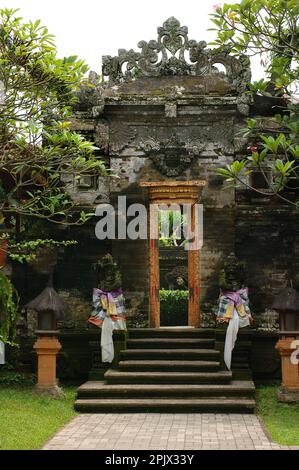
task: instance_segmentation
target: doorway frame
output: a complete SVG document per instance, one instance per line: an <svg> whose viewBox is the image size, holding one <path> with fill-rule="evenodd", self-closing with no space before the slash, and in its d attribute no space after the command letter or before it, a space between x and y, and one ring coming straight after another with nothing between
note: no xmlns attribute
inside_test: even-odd
<svg viewBox="0 0 299 470"><path fill-rule="evenodd" d="M198 219L195 213L195 204L199 202L202 188L206 185L206 180L196 180L192 181L170 181L148 182L141 182L140 186L148 189L149 214L149 293L150 327L156 328L160 328L160 283L159 240L156 235L158 232L158 214L155 205L164 204L168 205L175 204L181 205L186 204L191 204L191 219L190 223L192 232L198 228ZM188 250L188 288L189 292L188 301L188 326L193 327L200 327L200 311L199 307L200 289L200 249Z"/></svg>

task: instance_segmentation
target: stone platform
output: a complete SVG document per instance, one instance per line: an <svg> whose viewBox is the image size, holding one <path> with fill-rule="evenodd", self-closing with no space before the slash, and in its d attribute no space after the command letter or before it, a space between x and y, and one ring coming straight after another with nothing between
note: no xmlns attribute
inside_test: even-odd
<svg viewBox="0 0 299 470"><path fill-rule="evenodd" d="M251 379L235 380L231 371L222 370L220 353L215 347L214 330L189 328L161 328L159 329L136 329L130 331L126 349L121 351L117 368L110 368L104 375L104 380L95 380L89 381L79 387L75 407L76 411L85 412L170 412L177 413L196 412L200 413L217 412L253 413L255 405L255 387Z"/></svg>

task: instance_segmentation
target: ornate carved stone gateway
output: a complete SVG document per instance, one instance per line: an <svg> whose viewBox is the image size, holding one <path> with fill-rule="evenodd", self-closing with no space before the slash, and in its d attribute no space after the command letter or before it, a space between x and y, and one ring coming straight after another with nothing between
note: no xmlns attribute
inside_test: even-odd
<svg viewBox="0 0 299 470"><path fill-rule="evenodd" d="M139 42L137 51L121 49L117 55L103 57L103 80L93 72L79 96L77 127L78 132L84 132L98 146L97 155L106 162L112 177L94 179L90 188L73 179L66 182L78 204L108 202L114 206L119 195L127 196L129 203L151 206L152 199L167 192L168 200L192 198L191 189L196 181L206 180L206 184L202 189L200 202L203 206L203 224L204 242L200 252L200 276L196 258L192 261L194 269L190 270L190 283L197 276L198 285L190 286L190 305L195 305L198 299L202 314L200 326L213 326L213 315L219 290L218 274L223 262L232 250L248 264L253 275L252 286L255 312L263 313L273 289L270 284L274 261L278 271L275 283L284 282L286 259L291 264L298 242L289 243L283 256L278 236L269 237L268 226L278 235L284 223L295 224L290 233L297 234L294 217L288 217L287 207L278 207L277 211L262 198L253 197L249 191L227 187L217 173L217 169L247 157L249 141L242 133L248 117L268 117L271 127L275 110L272 99L261 106L261 97L252 99L246 88L250 78L249 58L242 56L231 56L228 51L209 48L205 42L189 39L188 28L171 16L158 30L157 39ZM124 280L124 289L135 313L130 320L132 326L145 326L154 321L149 313L153 295L149 287L151 270L157 274L158 264L148 267L152 249L158 261L156 246L152 247L148 240L116 240L106 243L96 244L92 249L95 254L100 250L111 253L118 261ZM178 191L178 182L184 183L183 193ZM198 201L198 187L191 200ZM194 324L199 324L198 316L194 314ZM196 288L200 285L200 296Z"/></svg>
<svg viewBox="0 0 299 470"><path fill-rule="evenodd" d="M133 49L127 50L123 49L119 49L118 56L103 56L103 76L108 78L109 82L116 83L142 77L151 77L175 75L185 75L204 76L208 74L224 74L218 70L216 64L222 64L226 70L226 78L233 83L236 88L239 92L243 91L250 80L250 63L248 57L241 55L238 59L223 51L216 49L208 49L205 41L190 40L188 37L188 28L185 26L181 26L179 21L175 17L170 17L157 29L158 35L157 40L151 40L147 42L143 40L138 43L138 47L142 50L136 53Z"/></svg>

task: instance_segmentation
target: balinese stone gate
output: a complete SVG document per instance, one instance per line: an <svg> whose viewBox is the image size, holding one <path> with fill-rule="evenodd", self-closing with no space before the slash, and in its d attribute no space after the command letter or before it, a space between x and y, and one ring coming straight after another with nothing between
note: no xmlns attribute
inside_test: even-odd
<svg viewBox="0 0 299 470"><path fill-rule="evenodd" d="M250 80L249 58L242 56L237 58L223 52L209 49L204 41L189 40L187 27L171 16L158 30L157 40L138 42L139 51L120 49L117 57L103 56L103 81L93 72L90 77L95 88L82 89L74 127L94 139L100 150L100 154L119 178L104 178L85 181L69 180L65 182L73 195L82 206L95 205L100 202L116 202L117 196L126 194L128 204L135 202L147 203L147 192L139 184L146 181L207 180L201 198L204 209L204 242L201 254L201 296L202 326L214 326L214 319L211 313L216 306L218 291L218 273L226 256L233 251L248 263L249 283L254 312L264 314L277 290L286 284L289 263L298 263L299 242L297 216L290 216L289 208L245 190L227 189L215 170L246 153L247 142L239 134L248 116L269 116L269 123L275 110L271 102L260 102L258 97L251 102L245 86ZM74 288L74 270L80 273L77 287L81 286L84 270L90 267L92 259L109 250L118 261L123 274L124 288L127 294L130 316L129 323L133 326L148 326L149 290L148 267L148 242L144 240L117 240L104 243L95 239L93 227L85 230L85 242L80 256L76 255L76 266L70 261L65 264L63 275L59 280L62 289L68 276Z"/></svg>

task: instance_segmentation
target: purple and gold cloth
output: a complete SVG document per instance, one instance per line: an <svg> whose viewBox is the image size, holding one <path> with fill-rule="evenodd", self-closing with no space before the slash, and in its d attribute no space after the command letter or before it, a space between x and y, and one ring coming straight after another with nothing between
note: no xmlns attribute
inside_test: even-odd
<svg viewBox="0 0 299 470"><path fill-rule="evenodd" d="M217 319L220 321L223 319L232 319L234 311L235 309L240 317L245 317L246 315L250 315L249 301L248 294L248 287L243 288L235 291L220 290L219 302L219 306L217 315Z"/></svg>
<svg viewBox="0 0 299 470"><path fill-rule="evenodd" d="M122 288L119 288L114 291L107 292L102 290L98 288L93 288L93 310L90 317L88 321L100 327L106 317L110 317L113 321L120 320L125 320L126 316L125 303Z"/></svg>
<svg viewBox="0 0 299 470"><path fill-rule="evenodd" d="M244 288L234 291L220 290L219 301L219 306L217 316L217 320L220 322L228 322L226 333L224 352L224 361L228 369L231 369L232 354L237 338L239 328L242 328L250 325L251 312L249 307L248 288L244 286Z"/></svg>

